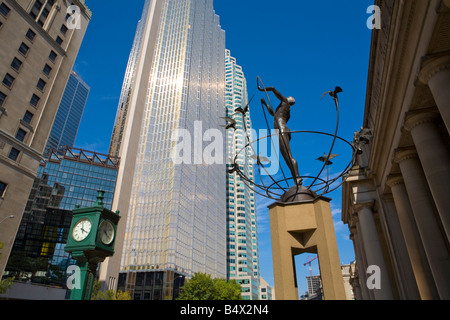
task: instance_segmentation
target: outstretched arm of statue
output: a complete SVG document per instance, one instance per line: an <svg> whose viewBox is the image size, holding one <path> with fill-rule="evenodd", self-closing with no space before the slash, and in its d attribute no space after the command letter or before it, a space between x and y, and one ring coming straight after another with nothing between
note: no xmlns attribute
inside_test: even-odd
<svg viewBox="0 0 450 320"><path fill-rule="evenodd" d="M274 116L274 112L272 108L273 107L268 106L265 100L264 99L263 97L261 100L261 104L265 106L266 107L268 111L271 116Z"/></svg>
<svg viewBox="0 0 450 320"><path fill-rule="evenodd" d="M276 97L281 101L284 102L288 102L286 97L285 97L277 90L273 87L266 87L265 89L258 86L258 89L261 91L269 91L273 92Z"/></svg>

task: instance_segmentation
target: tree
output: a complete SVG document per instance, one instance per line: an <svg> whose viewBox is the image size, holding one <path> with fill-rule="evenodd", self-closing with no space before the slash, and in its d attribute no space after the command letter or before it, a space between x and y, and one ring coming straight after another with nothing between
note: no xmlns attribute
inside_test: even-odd
<svg viewBox="0 0 450 320"><path fill-rule="evenodd" d="M14 278L15 277L9 277L11 278L7 278L0 281L0 294L4 294L6 293L8 288L12 286Z"/></svg>
<svg viewBox="0 0 450 320"><path fill-rule="evenodd" d="M211 276L203 273L196 273L191 279L186 281L185 285L181 289L180 295L178 300L242 300L241 293L241 287L235 280L227 281L224 279L212 279Z"/></svg>
<svg viewBox="0 0 450 320"><path fill-rule="evenodd" d="M94 283L92 295L91 300L131 300L131 297L129 292L124 292L120 290L119 289L116 293L114 290L108 290L104 292L100 290L101 284L99 281L95 281Z"/></svg>

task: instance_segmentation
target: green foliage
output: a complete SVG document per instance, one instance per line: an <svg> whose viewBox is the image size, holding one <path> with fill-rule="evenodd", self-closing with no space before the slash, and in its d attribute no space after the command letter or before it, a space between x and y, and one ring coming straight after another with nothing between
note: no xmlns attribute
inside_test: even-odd
<svg viewBox="0 0 450 320"><path fill-rule="evenodd" d="M131 296L130 296L129 292L123 292L119 290L115 293L114 290L108 290L104 292L100 290L101 284L99 281L95 281L97 282L94 282L93 290L91 300L131 300Z"/></svg>
<svg viewBox="0 0 450 320"><path fill-rule="evenodd" d="M12 278L8 278L1 280L0 281L0 294L2 294L6 293L7 289L13 284L14 277L10 277ZM0 250L3 249L4 245L4 243L0 241ZM0 259L1 257L1 250L0 252Z"/></svg>
<svg viewBox="0 0 450 320"><path fill-rule="evenodd" d="M0 294L5 294L8 288L12 286L14 278L15 277L9 277L11 278L7 278L0 281Z"/></svg>
<svg viewBox="0 0 450 320"><path fill-rule="evenodd" d="M11 254L8 263L8 267L13 271L21 271L34 273L38 271L43 271L48 269L48 259L41 257L34 258L26 256L23 252L20 252Z"/></svg>
<svg viewBox="0 0 450 320"><path fill-rule="evenodd" d="M227 281L224 279L212 279L211 276L203 273L196 273L191 279L187 281L183 287L181 287L181 291L178 300L242 300L241 293L241 287L235 280Z"/></svg>

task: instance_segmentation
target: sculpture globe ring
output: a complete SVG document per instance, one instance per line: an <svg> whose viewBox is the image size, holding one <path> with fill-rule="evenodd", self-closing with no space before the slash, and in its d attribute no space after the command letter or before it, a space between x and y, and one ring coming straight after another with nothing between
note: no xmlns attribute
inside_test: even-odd
<svg viewBox="0 0 450 320"><path fill-rule="evenodd" d="M253 146L264 140L271 139L274 135L272 134L249 142L235 154L233 167L242 180L251 190L260 195L277 201L284 195L287 190L283 185L289 181L294 180L293 177L286 177L276 180L272 175L268 173L267 169L261 161L257 158L256 163L261 182L257 183L249 177L239 168L238 159L245 151L249 149L255 154ZM332 178L325 179L320 177L326 165L326 162L318 174L313 176L300 176L306 181L312 180L313 182L306 188L318 196L323 196L339 188L344 181L344 178L355 163L357 153L353 144L342 138L334 134L317 131L296 130L290 132L291 135L298 134L312 134L333 137L333 145L329 154L330 155L333 150L335 140L342 142L351 148L353 156L345 168ZM261 172L271 180L271 184L265 184L263 181ZM336 185L336 182L342 178L342 181Z"/></svg>

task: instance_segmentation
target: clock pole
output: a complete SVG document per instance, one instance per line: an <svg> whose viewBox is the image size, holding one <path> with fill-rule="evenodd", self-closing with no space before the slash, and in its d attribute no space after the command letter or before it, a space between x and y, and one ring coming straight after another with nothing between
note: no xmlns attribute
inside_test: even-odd
<svg viewBox="0 0 450 320"><path fill-rule="evenodd" d="M97 264L96 262L91 261L85 256L83 252L73 252L73 258L77 260L77 265L79 269L79 279L76 280L79 281L79 284L75 284L73 288L72 288L70 300L90 300L92 295L92 291L96 274Z"/></svg>
<svg viewBox="0 0 450 320"><path fill-rule="evenodd" d="M105 208L103 203L104 195L104 191L98 191L97 201L92 207L84 208L77 207L73 211L73 218L65 251L72 254L72 258L77 261L77 267L73 277L75 281L72 287L71 300L90 300L92 295L92 291L97 269L98 263L102 262L107 257L114 255L115 236L118 222L120 219L119 212L114 212Z"/></svg>

